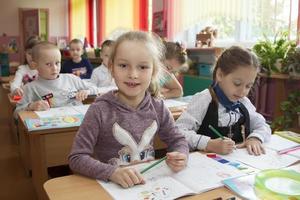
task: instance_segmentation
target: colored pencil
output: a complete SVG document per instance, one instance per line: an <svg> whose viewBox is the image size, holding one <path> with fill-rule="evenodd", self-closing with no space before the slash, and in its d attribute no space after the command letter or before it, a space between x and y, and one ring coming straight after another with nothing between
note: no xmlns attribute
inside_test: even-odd
<svg viewBox="0 0 300 200"><path fill-rule="evenodd" d="M166 156L162 158L150 165L144 169L139 172L142 174L149 170L163 161L166 160L167 157Z"/></svg>
<svg viewBox="0 0 300 200"><path fill-rule="evenodd" d="M223 135L216 130L213 126L209 125L209 128L219 137L223 140L225 139Z"/></svg>

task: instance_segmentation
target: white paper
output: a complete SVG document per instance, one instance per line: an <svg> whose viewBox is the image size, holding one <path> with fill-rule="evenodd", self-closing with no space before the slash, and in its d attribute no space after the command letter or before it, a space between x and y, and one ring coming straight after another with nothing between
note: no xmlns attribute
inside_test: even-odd
<svg viewBox="0 0 300 200"><path fill-rule="evenodd" d="M274 134L271 136L271 140L267 143L264 144L265 147L278 151L294 147L299 146L299 144L295 142L284 138L278 135Z"/></svg>
<svg viewBox="0 0 300 200"><path fill-rule="evenodd" d="M279 155L278 152L268 148L265 148L267 154L263 154L259 156L251 155L249 154L245 148L241 148L243 149L237 149L235 150L231 153L227 155L222 155L223 158L231 160L236 160L253 167L261 170L266 169L278 169L289 166L290 165L298 161L299 159L293 156L286 154Z"/></svg>
<svg viewBox="0 0 300 200"><path fill-rule="evenodd" d="M174 199L179 197L204 192L224 185L221 181L228 178L240 176L246 174L233 167L222 164L199 153L194 153L189 156L188 166L180 172L176 173L172 172L166 164L165 162L158 165L148 171L143 175L147 183L143 185L138 185L131 188L125 189L114 183L101 181L97 180L100 185L106 190L107 190L114 199L131 200L143 200L147 198L155 200L159 199L163 200ZM138 170L142 169L150 163L136 166Z"/></svg>
<svg viewBox="0 0 300 200"><path fill-rule="evenodd" d="M187 102L179 101L172 99L165 99L164 101L165 105L169 108L180 107L185 107L189 104Z"/></svg>
<svg viewBox="0 0 300 200"><path fill-rule="evenodd" d="M85 115L90 105L88 104L84 104L86 105L73 106L73 109L80 113L80 114Z"/></svg>
<svg viewBox="0 0 300 200"><path fill-rule="evenodd" d="M34 111L39 117L40 118L47 118L63 116L77 115L81 114L71 106L63 106L65 107L50 108L49 110L45 111Z"/></svg>

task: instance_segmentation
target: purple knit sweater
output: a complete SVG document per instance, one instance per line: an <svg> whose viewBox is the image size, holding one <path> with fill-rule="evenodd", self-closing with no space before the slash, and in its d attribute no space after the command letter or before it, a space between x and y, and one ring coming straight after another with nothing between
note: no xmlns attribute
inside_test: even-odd
<svg viewBox="0 0 300 200"><path fill-rule="evenodd" d="M155 134L159 134L160 139L166 143L168 147L168 151L176 151L181 152L187 155L189 151L188 144L184 137L175 126L173 118L167 107L164 104L162 100L154 99L148 92L136 110L120 102L115 95L114 90L99 97L89 108L75 138L69 159L69 164L72 170L81 174L94 178L102 180L107 180L119 165L127 165L133 162L150 160L154 158L153 140Z"/></svg>

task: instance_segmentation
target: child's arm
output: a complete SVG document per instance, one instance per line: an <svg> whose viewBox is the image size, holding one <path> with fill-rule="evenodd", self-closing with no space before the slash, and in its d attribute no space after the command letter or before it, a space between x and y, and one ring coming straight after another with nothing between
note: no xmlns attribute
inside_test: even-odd
<svg viewBox="0 0 300 200"><path fill-rule="evenodd" d="M162 87L161 93L166 99L173 98L181 97L183 94L183 89L181 85L177 79L174 74L170 74L169 72L165 70L164 73L166 77L166 81Z"/></svg>
<svg viewBox="0 0 300 200"><path fill-rule="evenodd" d="M265 152L262 143L269 141L271 137L271 130L269 126L266 122L266 121L262 115L256 112L256 109L249 99L245 97L242 102L248 110L250 119L250 134L246 140L246 141L245 145L249 153L250 154L259 155Z"/></svg>
<svg viewBox="0 0 300 200"><path fill-rule="evenodd" d="M88 95L97 95L99 93L99 89L93 84L88 83L82 80L78 77L74 75L69 74L70 75L73 83L73 87L78 91L76 95L76 99L78 95L78 99L77 99L78 101L81 97L84 98L83 101L87 96Z"/></svg>
<svg viewBox="0 0 300 200"><path fill-rule="evenodd" d="M26 110L31 111L42 111L49 110L50 108L50 107L49 103L45 100L37 100L39 101L35 101L31 103L29 103L26 109Z"/></svg>
<svg viewBox="0 0 300 200"><path fill-rule="evenodd" d="M15 117L17 113L24 110L35 111L42 110L46 110L50 108L50 107L47 101L41 100L41 98L40 96L36 96L38 95L36 89L33 85L33 82L29 83L24 86L24 95L21 100L21 101L17 103L15 113Z"/></svg>
<svg viewBox="0 0 300 200"><path fill-rule="evenodd" d="M109 180L109 179L118 167L117 165L108 164L100 161L94 158L94 152L96 151L95 146L99 137L102 137L101 133L103 132L101 129L102 124L101 123L101 108L94 104L92 104L89 108L81 125L78 132L75 137L69 158L69 165L72 170L89 177L102 180Z"/></svg>
<svg viewBox="0 0 300 200"><path fill-rule="evenodd" d="M209 104L212 100L209 91L207 89L203 91L194 95L191 101L188 105L187 108L176 121L176 125L184 135L189 144L190 151L191 150L205 150L210 139L210 137L204 135L198 134L197 133L198 130L201 125L204 118L206 114Z"/></svg>
<svg viewBox="0 0 300 200"><path fill-rule="evenodd" d="M135 185L140 184L144 184L145 182L145 181L141 174L136 169L128 167L129 168L120 168L120 167L116 169L109 178L111 181L116 183L120 185L124 188L132 187Z"/></svg>
<svg viewBox="0 0 300 200"><path fill-rule="evenodd" d="M174 120L170 112L161 100L161 110L157 110L158 117L160 126L158 132L160 139L167 144L167 149L170 154L168 154L167 158L167 162L172 169L172 170L177 171L178 171L184 168L187 161L187 159L189 152L188 142L186 140L184 136L175 125Z"/></svg>
<svg viewBox="0 0 300 200"><path fill-rule="evenodd" d="M235 142L232 140L228 138L226 138L223 140L220 138L216 139L210 139L207 144L205 151L208 152L212 152L225 155L230 153L234 150L235 146Z"/></svg>
<svg viewBox="0 0 300 200"><path fill-rule="evenodd" d="M169 167L175 172L176 172L180 171L186 167L188 159L188 156L185 154L178 152L169 152L168 154L167 152L167 157L166 162Z"/></svg>
<svg viewBox="0 0 300 200"><path fill-rule="evenodd" d="M17 70L14 78L10 85L10 90L13 95L16 95L23 96L23 90L21 89L23 77L25 75L25 71L22 66L19 66L18 70ZM18 88L18 92L17 90Z"/></svg>
<svg viewBox="0 0 300 200"><path fill-rule="evenodd" d="M93 72L93 67L89 60L84 58L83 59L82 61L87 71L86 70L86 74L82 74L81 73L80 78L86 79L90 79L91 78L92 70Z"/></svg>

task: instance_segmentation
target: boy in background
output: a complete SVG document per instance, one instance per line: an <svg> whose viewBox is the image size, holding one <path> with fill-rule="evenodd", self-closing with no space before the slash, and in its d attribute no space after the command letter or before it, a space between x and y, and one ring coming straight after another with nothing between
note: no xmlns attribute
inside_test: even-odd
<svg viewBox="0 0 300 200"><path fill-rule="evenodd" d="M98 87L111 86L115 86L115 84L110 71L108 68L108 63L111 53L113 46L115 42L112 40L106 40L102 43L101 48L101 54L100 56L102 60L102 64L93 71L91 78L91 82L95 84Z"/></svg>
<svg viewBox="0 0 300 200"><path fill-rule="evenodd" d="M32 52L32 63L38 72L38 79L25 85L24 90L24 96L21 101L17 104L16 113L22 110L37 111L47 110L52 107L58 107L72 105L81 105L83 100L89 95L97 94L98 90L96 87L88 85L82 80L78 77L72 74L59 74L61 66L61 55L58 47L51 43L46 42L42 42L33 47Z"/></svg>
<svg viewBox="0 0 300 200"><path fill-rule="evenodd" d="M80 77L82 79L90 79L92 72L93 68L91 64L88 59L84 58L81 57L84 51L83 50L83 42L78 39L72 39L69 45L70 47L70 53L71 59L64 62L61 72L62 73L71 73L75 75Z"/></svg>

